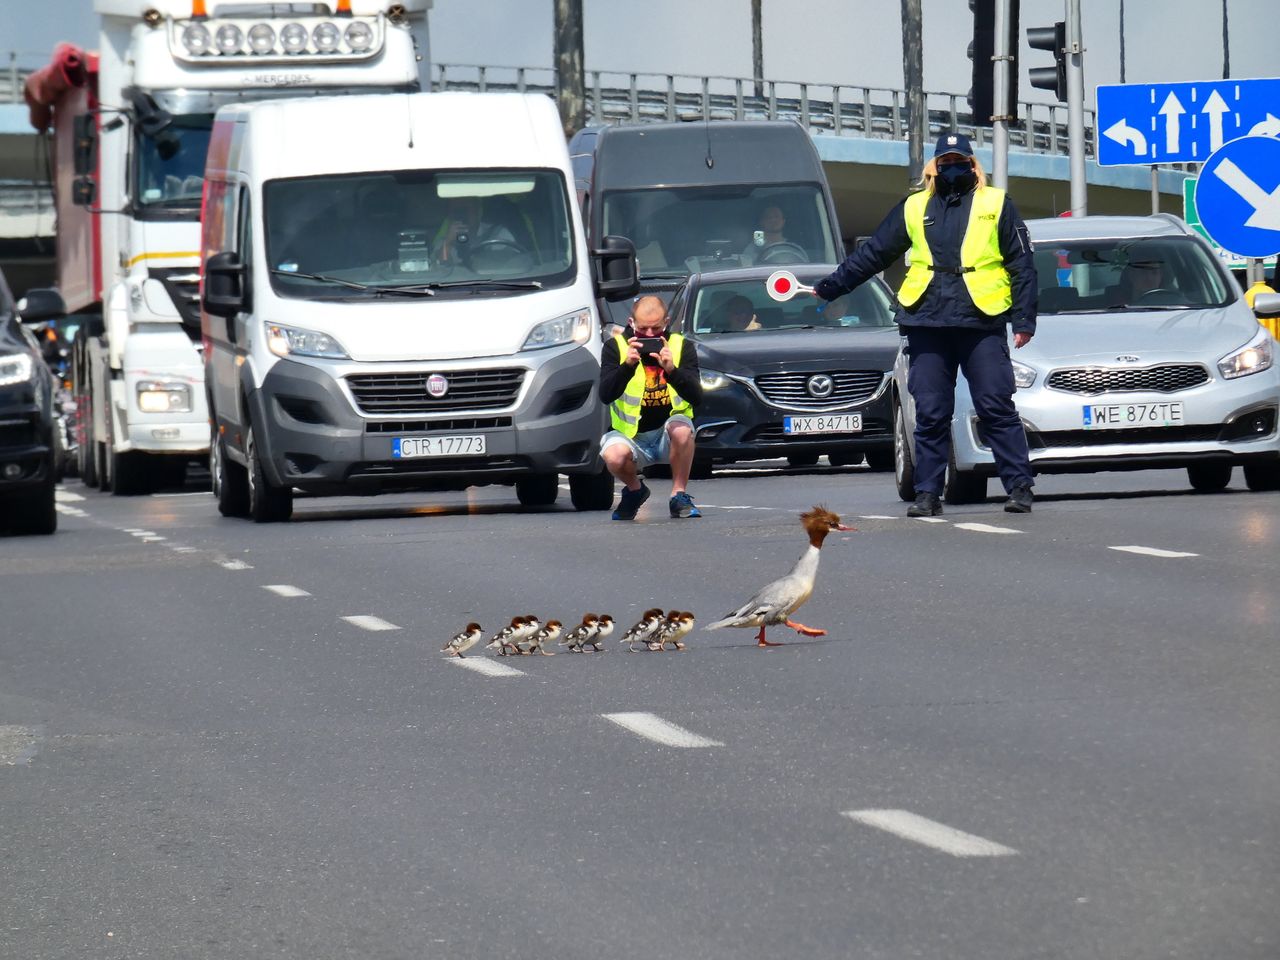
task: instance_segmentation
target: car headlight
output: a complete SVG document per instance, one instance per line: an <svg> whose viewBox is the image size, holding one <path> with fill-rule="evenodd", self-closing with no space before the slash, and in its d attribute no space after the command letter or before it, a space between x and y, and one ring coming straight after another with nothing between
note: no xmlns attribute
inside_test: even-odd
<svg viewBox="0 0 1280 960"><path fill-rule="evenodd" d="M1233 379L1258 373L1268 369L1273 365L1275 342L1266 328L1260 327L1258 333L1246 344L1218 361L1217 366L1224 379Z"/></svg>
<svg viewBox="0 0 1280 960"><path fill-rule="evenodd" d="M148 413L191 412L191 390L188 384L174 381L142 380L136 384L137 405L140 412Z"/></svg>
<svg viewBox="0 0 1280 960"><path fill-rule="evenodd" d="M570 314L539 323L532 328L522 348L526 350L546 348L572 342L585 343L590 339L593 324L590 309L583 309Z"/></svg>
<svg viewBox="0 0 1280 960"><path fill-rule="evenodd" d="M24 354L13 354L11 355L0 355L0 386L6 386L25 382L31 379L33 368L31 356Z"/></svg>
<svg viewBox="0 0 1280 960"><path fill-rule="evenodd" d="M715 391L726 387L730 382L729 378L723 374L713 370L704 369L700 371L700 379L702 387L704 391Z"/></svg>
<svg viewBox="0 0 1280 960"><path fill-rule="evenodd" d="M1035 369L1017 361L1011 361L1014 375L1015 387L1022 389L1026 389L1033 385L1037 377L1037 373Z"/></svg>
<svg viewBox="0 0 1280 960"><path fill-rule="evenodd" d="M332 359L350 359L344 347L334 338L322 332L276 324L266 324L267 348L278 357L299 356Z"/></svg>

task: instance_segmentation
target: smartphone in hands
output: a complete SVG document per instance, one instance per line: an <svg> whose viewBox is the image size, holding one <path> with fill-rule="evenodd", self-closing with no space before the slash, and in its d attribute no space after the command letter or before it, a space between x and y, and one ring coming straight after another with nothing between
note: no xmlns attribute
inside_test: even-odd
<svg viewBox="0 0 1280 960"><path fill-rule="evenodd" d="M644 337L637 339L636 345L641 358L642 363L647 361L651 365L656 362L656 356L661 352L666 342L660 337Z"/></svg>

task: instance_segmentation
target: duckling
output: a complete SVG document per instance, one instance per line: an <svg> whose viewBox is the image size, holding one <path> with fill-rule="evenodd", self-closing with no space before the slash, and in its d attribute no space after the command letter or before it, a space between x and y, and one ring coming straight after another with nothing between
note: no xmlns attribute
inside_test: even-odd
<svg viewBox="0 0 1280 960"><path fill-rule="evenodd" d="M658 634L657 650L665 650L666 643L672 643L677 651L687 650L687 646L683 642L683 637L693 630L696 619L692 612L670 611Z"/></svg>
<svg viewBox="0 0 1280 960"><path fill-rule="evenodd" d="M832 531L852 531L856 529L841 524L838 515L818 505L801 515L802 525L808 535L809 545L789 574L766 585L744 604L721 619L706 626L709 631L726 627L759 627L756 644L761 647L781 645L766 640L765 634L767 625L783 624L806 636L824 636L825 630L808 627L789 618L811 596L817 572L821 548L826 536Z"/></svg>
<svg viewBox="0 0 1280 960"><path fill-rule="evenodd" d="M602 642L611 635L615 628L615 622L611 615L603 614L598 617L597 629L591 640L584 642L583 646L590 645L595 652L603 652Z"/></svg>
<svg viewBox="0 0 1280 960"><path fill-rule="evenodd" d="M664 619L664 612L659 608L651 608L645 612L640 620L622 635L619 642L627 644L630 652L635 652L635 643L645 643L647 647L651 639L660 627ZM648 649L653 649L650 645Z"/></svg>
<svg viewBox="0 0 1280 960"><path fill-rule="evenodd" d="M508 647L511 647L514 652L518 652L515 642L517 635L524 630L527 624L527 618L520 616L513 618L510 624L499 631L486 643L486 649L496 649L499 655L504 656L508 655Z"/></svg>
<svg viewBox="0 0 1280 960"><path fill-rule="evenodd" d="M585 644L592 643L598 630L599 618L596 614L588 613L582 617L582 622L571 630L563 633L558 641L559 645L567 645L569 652L582 652Z"/></svg>
<svg viewBox="0 0 1280 960"><path fill-rule="evenodd" d="M558 639L561 634L563 625L560 620L552 619L519 646L521 654L529 655L535 652L552 657L554 653L545 649L545 644Z"/></svg>
<svg viewBox="0 0 1280 960"><path fill-rule="evenodd" d="M471 622L466 625L463 631L452 637L442 648L442 652L452 656L462 658L464 653L477 643L483 637L483 631L479 623Z"/></svg>

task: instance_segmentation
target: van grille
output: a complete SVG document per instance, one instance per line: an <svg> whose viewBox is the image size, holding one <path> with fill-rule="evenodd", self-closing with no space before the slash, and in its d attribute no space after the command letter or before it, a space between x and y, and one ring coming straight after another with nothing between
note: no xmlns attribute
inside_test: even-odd
<svg viewBox="0 0 1280 960"><path fill-rule="evenodd" d="M526 372L522 367L490 369L447 371L443 375L449 383L445 396L433 397L427 392L427 382L432 373L354 374L346 378L359 409L364 413L374 415L419 415L428 416L452 411L507 408L515 404Z"/></svg>

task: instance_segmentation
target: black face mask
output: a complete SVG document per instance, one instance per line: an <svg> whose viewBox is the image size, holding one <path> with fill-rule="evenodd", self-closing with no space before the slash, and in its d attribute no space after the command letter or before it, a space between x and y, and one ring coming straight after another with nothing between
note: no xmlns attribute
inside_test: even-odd
<svg viewBox="0 0 1280 960"><path fill-rule="evenodd" d="M976 174L971 165L965 162L953 162L938 165L938 181L943 193L962 193L971 189L976 185L977 179Z"/></svg>

